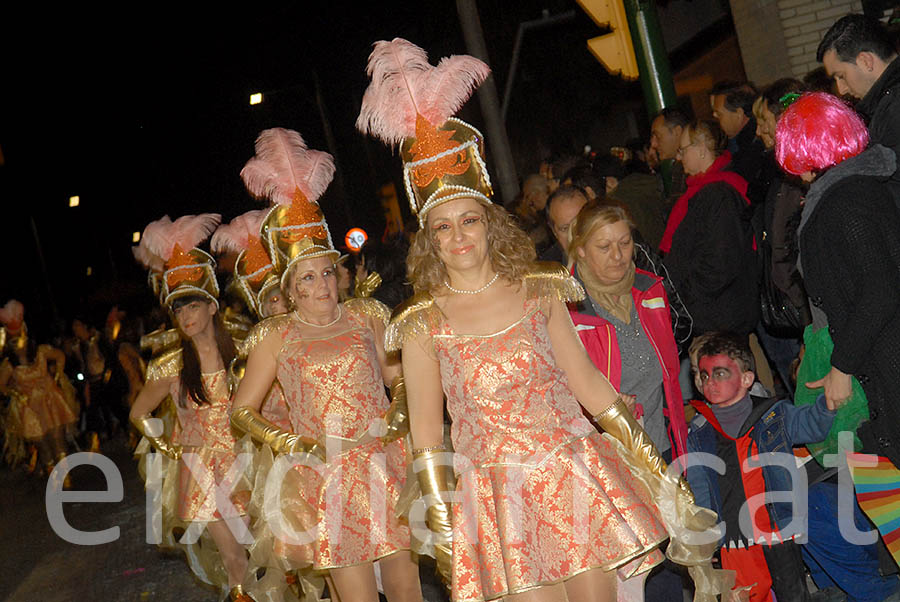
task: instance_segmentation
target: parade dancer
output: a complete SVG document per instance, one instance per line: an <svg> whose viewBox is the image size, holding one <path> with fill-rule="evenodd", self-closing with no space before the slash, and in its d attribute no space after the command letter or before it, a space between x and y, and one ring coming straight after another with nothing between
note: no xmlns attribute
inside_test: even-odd
<svg viewBox="0 0 900 602"><path fill-rule="evenodd" d="M333 595L342 602L378 600L374 563L379 563L383 591L390 602L418 602L422 600L417 568L409 551L409 532L393 514L406 475L402 422L406 412L395 410L387 435L370 427L379 426L389 406L384 384L394 382L393 390L400 390L399 365L389 362L382 343L389 310L375 300L358 298L339 304L335 265L338 255L317 200L333 178L334 164L330 154L309 150L298 133L278 128L264 131L257 140L256 155L241 172L250 191L275 202L262 227L263 238L293 311L261 322L247 339L249 354L246 371L236 397L232 425L262 443L267 454L303 454L306 458L277 459L298 464L288 471L280 484L280 504L275 508L268 494L262 504L266 516L289 522L292 532L287 534L276 525L264 525L254 531L257 541L271 541L273 561L283 570L308 567L327 572ZM276 380L285 393L291 429L278 428L257 411ZM264 529L272 536L265 540Z"/></svg>
<svg viewBox="0 0 900 602"><path fill-rule="evenodd" d="M414 469L426 503L425 522L433 534L430 543L441 575L450 583L452 600L472 602L503 597L512 600L616 600L616 574L625 579L647 572L663 558L658 548L677 521L663 522L654 498L687 501L689 494L665 473L667 467L616 391L592 363L577 336L565 304L583 298L581 286L559 265L536 263L534 247L501 206L493 205L481 133L452 116L489 72L487 65L471 57L453 56L431 67L423 50L402 39L376 43L367 68L371 79L357 124L361 130L400 147L406 191L420 227L413 240L407 262L408 276L418 294L396 309L385 339L388 351L400 348L408 390ZM450 463L442 432L445 396L455 457ZM709 568L709 548L695 551L694 563ZM611 438L600 434L583 415L581 402ZM636 589L627 599L642 599L642 580Z"/></svg>
<svg viewBox="0 0 900 602"><path fill-rule="evenodd" d="M248 565L246 551L235 535L246 531L245 508L250 493L238 480L239 470L231 470L235 460L234 441L229 428L231 393L227 369L235 354L235 346L219 315L218 290L212 257L197 247L219 223L220 216L213 214L183 217L173 222L165 218L148 226L144 233L145 249L165 264L160 279L160 297L164 306L169 309L181 335L180 345L153 359L147 371L147 380L131 409L130 420L159 452L178 462L177 516L182 521L202 524L214 541L226 573L230 599L244 602L252 599L243 592L242 585ZM168 396L175 401L178 420L171 440L161 436L162 428L150 415ZM229 492L228 496L220 495L220 489Z"/></svg>

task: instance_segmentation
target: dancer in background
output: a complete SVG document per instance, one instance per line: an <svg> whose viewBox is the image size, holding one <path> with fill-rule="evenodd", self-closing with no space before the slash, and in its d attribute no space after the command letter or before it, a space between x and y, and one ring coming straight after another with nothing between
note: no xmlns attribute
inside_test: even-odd
<svg viewBox="0 0 900 602"><path fill-rule="evenodd" d="M182 521L203 524L215 543L225 570L231 601L250 601L242 586L248 564L246 551L234 534L245 531L245 509L250 492L236 481L234 441L230 431L231 391L227 369L235 354L235 346L218 313L218 290L212 257L197 247L219 223L219 215L184 216L172 223L167 217L148 226L144 234L146 249L164 262L161 285L161 301L171 312L181 336L180 346L154 359L147 370L147 380L131 409L130 420L160 453L179 462L177 515ZM168 395L176 402L177 422L171 441L161 436L162 428L150 416ZM216 487L231 491L229 499L224 500L217 493Z"/></svg>
<svg viewBox="0 0 900 602"><path fill-rule="evenodd" d="M44 474L51 475L56 464L66 457L65 430L77 421L77 408L73 407L58 384L56 378L64 378L65 356L60 350L48 345L37 345L34 340L28 337L24 316L24 306L16 300L11 300L0 311L4 344L0 346L4 353L0 367L0 391L12 398L7 413L7 447L21 447L14 440L22 439L35 445Z"/></svg>

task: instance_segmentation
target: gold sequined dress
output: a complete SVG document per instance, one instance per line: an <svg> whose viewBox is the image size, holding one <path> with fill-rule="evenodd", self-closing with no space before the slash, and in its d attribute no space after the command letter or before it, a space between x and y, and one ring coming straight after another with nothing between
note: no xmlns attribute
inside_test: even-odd
<svg viewBox="0 0 900 602"><path fill-rule="evenodd" d="M406 477L405 444L399 440L385 445L378 439L368 435L369 428L383 417L389 405L376 352L374 333L367 321L373 319L387 322L388 310L374 299L355 299L342 304L349 326L344 332L324 338L304 338L293 314L278 316L262 322L248 340L262 340L260 335L277 331L282 346L277 359L277 382L284 393L292 432L328 444L329 463L317 467L298 465L289 472L281 489L281 508L290 528L303 535L294 541L274 540L274 553L283 560L283 567L312 566L316 569L338 568L375 560L403 549L409 549L409 531L395 516L394 509Z"/></svg>
<svg viewBox="0 0 900 602"><path fill-rule="evenodd" d="M59 385L48 372L43 358L39 357L34 363L16 366L12 372L12 385L24 401L19 409L20 414L21 436L29 440L37 440L42 438L53 429L76 422L77 417Z"/></svg>
<svg viewBox="0 0 900 602"><path fill-rule="evenodd" d="M503 330L489 336L455 334L437 305L426 295L414 296L415 315L398 310L387 334L389 350L413 333L430 332L440 366L442 385L452 423L451 431L458 481L453 513L453 601L482 601L518 593L565 580L591 568L620 569L623 578L648 570L663 559L656 547L668 536L646 489L633 477L614 449L586 419L552 353L547 326L546 295L568 300L571 284L537 276L527 279L528 291L523 317Z"/></svg>
<svg viewBox="0 0 900 602"><path fill-rule="evenodd" d="M177 418L172 438L173 443L182 446L182 456L178 465L177 518L190 522L207 522L244 515L250 494L238 470L231 471L236 458L235 441L230 428L231 399L225 369L217 372L200 375L210 403L200 405L189 399L179 404L182 395L180 379L175 378L170 386L170 394L175 403ZM147 381L179 374L181 367L181 349L176 349L150 364ZM230 490L229 499L233 507L216 503L216 484L221 491Z"/></svg>

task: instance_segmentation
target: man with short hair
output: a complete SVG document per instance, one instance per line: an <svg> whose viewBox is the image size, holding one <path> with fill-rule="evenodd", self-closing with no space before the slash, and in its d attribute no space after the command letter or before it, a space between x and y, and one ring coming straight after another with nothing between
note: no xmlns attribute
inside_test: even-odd
<svg viewBox="0 0 900 602"><path fill-rule="evenodd" d="M547 203L547 221L556 243L541 256L541 260L552 261L557 261L563 265L567 265L567 249L569 242L569 229L580 211L588 201L584 193L576 187L563 185L552 194Z"/></svg>
<svg viewBox="0 0 900 602"><path fill-rule="evenodd" d="M839 95L848 94L860 100L855 109L866 119L870 135L870 144L881 144L900 154L900 72L900 61L896 61L897 53L886 30L878 21L859 14L850 14L836 21L826 33L817 50L817 59L823 63L828 75L834 79ZM894 200L900 200L900 173L895 172L890 182Z"/></svg>
<svg viewBox="0 0 900 602"><path fill-rule="evenodd" d="M668 107L661 110L653 120L651 126L650 149L656 153L660 163L667 160L671 166L669 170L661 170L661 198L663 206L663 210L660 216L664 220L676 200L686 191L685 175L681 163L675 160L678 151L683 130L690 122L689 116L677 107Z"/></svg>
<svg viewBox="0 0 900 602"><path fill-rule="evenodd" d="M765 145L756 135L757 124L752 111L752 106L759 94L751 84L726 81L714 85L709 94L713 116L729 140L728 149L732 156L731 163L728 169L742 176L748 183L748 197L753 204L763 201L768 188L767 183L762 181L765 156Z"/></svg>

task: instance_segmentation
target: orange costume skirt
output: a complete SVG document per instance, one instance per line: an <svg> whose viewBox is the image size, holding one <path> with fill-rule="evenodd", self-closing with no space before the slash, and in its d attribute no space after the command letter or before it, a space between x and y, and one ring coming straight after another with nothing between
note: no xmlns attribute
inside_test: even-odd
<svg viewBox="0 0 900 602"><path fill-rule="evenodd" d="M649 493L631 473L612 446L596 431L561 446L535 464L492 464L462 472L458 478L457 503L453 504L454 541L452 598L454 602L488 600L560 582L593 568L607 570L618 569L623 579L649 570L664 559L657 546L668 538Z"/></svg>

